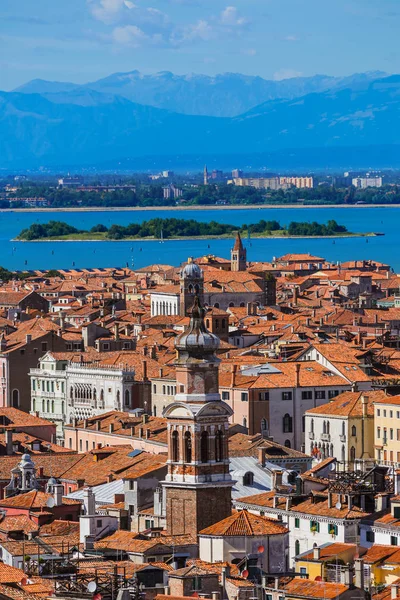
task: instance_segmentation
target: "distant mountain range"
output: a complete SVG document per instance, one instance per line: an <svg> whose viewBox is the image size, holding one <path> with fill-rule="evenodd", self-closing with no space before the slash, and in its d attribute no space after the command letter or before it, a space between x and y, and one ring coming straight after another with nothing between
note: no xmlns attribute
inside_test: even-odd
<svg viewBox="0 0 400 600"><path fill-rule="evenodd" d="M91 91L120 96L132 102L151 106L182 114L224 117L233 117L239 115L264 102L279 99L291 99L313 93L347 88L356 89L366 85L373 80L387 76L382 72L372 72L352 75L348 77L334 77L323 75L293 78L280 81L266 80L260 77L248 76L232 73L226 73L212 77L201 75L178 75L168 72L162 72L152 75L145 75L136 70L128 73L116 73L94 82L81 85L62 82L53 82L35 79L13 91L20 93L54 94L76 92L83 94Z"/></svg>
<svg viewBox="0 0 400 600"><path fill-rule="evenodd" d="M42 166L74 166L131 164L153 156L188 164L189 157L214 158L225 165L227 155L238 164L242 164L240 157L257 155L273 164L275 155L290 163L290 156L308 156L308 167L329 166L330 156L340 157L341 153L355 158L359 152L367 166L380 157L386 166L398 166L400 138L400 75L385 76L369 73L340 79L320 76L275 82L229 74L212 78L200 76L180 77L165 72L154 76L142 76L136 72L116 75L84 86L35 80L13 92L0 92L0 168L21 169ZM235 116L197 114L207 106L208 113L216 112L218 103L230 105L226 112L234 113L246 104L246 110ZM169 110L152 106L157 103L169 105ZM165 84L165 99L161 93Z"/></svg>

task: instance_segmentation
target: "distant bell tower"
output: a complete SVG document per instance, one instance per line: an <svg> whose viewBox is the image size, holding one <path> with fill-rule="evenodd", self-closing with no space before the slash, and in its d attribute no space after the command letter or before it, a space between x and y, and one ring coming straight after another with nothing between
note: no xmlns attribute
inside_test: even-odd
<svg viewBox="0 0 400 600"><path fill-rule="evenodd" d="M231 489L233 484L229 471L228 440L228 419L233 414L231 408L220 399L218 377L220 361L215 353L219 346L219 338L207 330L204 321L205 310L196 295L192 309L190 323L187 329L176 338L175 345L177 353L176 368L177 392L174 403L169 404L162 415L167 418L168 428L168 471L165 481L167 530L171 535L188 534L195 536L203 529L231 515Z"/></svg>
<svg viewBox="0 0 400 600"><path fill-rule="evenodd" d="M200 267L195 263L191 257L189 257L187 265L182 269L180 277L180 310L179 312L180 316L188 316L188 310L193 306L195 295L199 296L200 301L202 304L203 300L204 286L203 273Z"/></svg>
<svg viewBox="0 0 400 600"><path fill-rule="evenodd" d="M231 271L246 271L247 265L247 252L243 245L240 234L238 231L233 249L231 251Z"/></svg>
<svg viewBox="0 0 400 600"><path fill-rule="evenodd" d="M205 165L204 168L204 177L203 181L204 185L208 185L208 174L207 165Z"/></svg>

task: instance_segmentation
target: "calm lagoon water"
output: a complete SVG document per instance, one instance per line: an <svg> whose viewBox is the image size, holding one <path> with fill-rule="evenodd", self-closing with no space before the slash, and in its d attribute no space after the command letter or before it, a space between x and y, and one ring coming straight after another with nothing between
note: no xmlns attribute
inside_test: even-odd
<svg viewBox="0 0 400 600"><path fill-rule="evenodd" d="M229 258L232 243L230 239L139 242L126 241L120 242L19 242L11 241L21 230L36 222L45 223L51 220L64 221L79 228L88 229L99 223L107 225L140 222L159 216L163 218L176 217L207 222L212 220L237 225L254 223L262 219L276 219L284 225L292 221L315 221L324 223L331 219L345 225L349 231L364 232L376 231L385 233L384 237L366 238L350 238L328 239L259 239L245 240L248 259L267 261L286 253L309 252L332 261L343 261L353 259L373 259L390 264L396 271L400 271L400 207L380 208L313 208L270 209L266 208L233 210L228 208L221 210L142 211L54 212L0 212L0 236L1 250L0 265L9 269L21 270L26 269L114 267L131 266L138 268L154 263L178 265L189 257L210 253Z"/></svg>

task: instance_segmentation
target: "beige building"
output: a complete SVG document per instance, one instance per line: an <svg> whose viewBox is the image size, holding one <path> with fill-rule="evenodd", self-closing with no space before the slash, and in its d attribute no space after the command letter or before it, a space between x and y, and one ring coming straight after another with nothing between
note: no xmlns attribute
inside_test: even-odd
<svg viewBox="0 0 400 600"><path fill-rule="evenodd" d="M387 396L380 399L374 403L374 426L375 457L378 462L389 465L393 465L398 469L400 465L400 395L391 397Z"/></svg>
<svg viewBox="0 0 400 600"><path fill-rule="evenodd" d="M379 402L386 397L385 392L381 391L354 392L346 391L330 402L308 410L305 414L306 451L315 457L323 459L332 455L342 462L353 462L358 459L371 459L375 456L374 445L374 402Z"/></svg>

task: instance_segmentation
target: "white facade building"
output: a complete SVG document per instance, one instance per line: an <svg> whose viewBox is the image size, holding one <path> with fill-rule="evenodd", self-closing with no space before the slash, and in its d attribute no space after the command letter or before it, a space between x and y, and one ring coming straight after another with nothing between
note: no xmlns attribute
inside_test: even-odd
<svg viewBox="0 0 400 600"><path fill-rule="evenodd" d="M179 315L179 294L171 294L160 292L156 293L150 293L151 307L151 315L152 317L160 315Z"/></svg>

